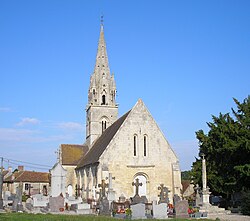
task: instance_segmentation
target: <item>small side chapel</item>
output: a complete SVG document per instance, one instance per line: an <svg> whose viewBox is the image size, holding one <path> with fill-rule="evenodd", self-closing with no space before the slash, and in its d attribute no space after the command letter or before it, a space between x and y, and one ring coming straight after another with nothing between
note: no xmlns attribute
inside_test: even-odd
<svg viewBox="0 0 250 221"><path fill-rule="evenodd" d="M106 183L112 182L112 188L114 191L114 196L117 201L121 195L128 199L135 195L135 181L140 182L139 195L147 197L148 201L159 200L159 186L163 185L168 188L170 202L173 202L173 197L175 194L181 196L181 173L178 158L147 108L140 98L132 109L118 119L118 106L116 102L116 86L114 76L110 74L106 45L104 37L104 28L102 23L101 25L95 67L90 79L90 84L88 92L88 103L86 109L86 142L82 145L78 145L62 144L60 150L60 162L67 171L67 186L72 193L72 188L84 199L97 199L97 194L98 186L104 179Z"/></svg>

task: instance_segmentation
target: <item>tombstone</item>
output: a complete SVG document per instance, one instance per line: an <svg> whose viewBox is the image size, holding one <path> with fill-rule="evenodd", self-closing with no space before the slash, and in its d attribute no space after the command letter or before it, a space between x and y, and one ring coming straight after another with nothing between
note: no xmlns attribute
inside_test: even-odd
<svg viewBox="0 0 250 221"><path fill-rule="evenodd" d="M101 196L100 199L106 199L107 197L106 196L106 192L105 188L109 187L108 186L108 184L106 184L104 179L103 179L101 184L98 184L98 187L102 188L100 190L101 195L100 193Z"/></svg>
<svg viewBox="0 0 250 221"><path fill-rule="evenodd" d="M111 204L112 201L115 201L116 197L115 199L115 191L113 189L112 184L112 180L116 178L111 176L113 175L110 173L109 174L109 179L108 177L109 181L108 186L107 198Z"/></svg>
<svg viewBox="0 0 250 221"><path fill-rule="evenodd" d="M33 207L46 207L49 201L49 197L45 196L44 196L41 194L37 194L32 196L33 200Z"/></svg>
<svg viewBox="0 0 250 221"><path fill-rule="evenodd" d="M181 198L176 194L175 193L173 199L174 207L180 200L181 202Z"/></svg>
<svg viewBox="0 0 250 221"><path fill-rule="evenodd" d="M99 204L99 207L100 215L110 215L109 202L108 200L104 198L103 200L102 198Z"/></svg>
<svg viewBox="0 0 250 221"><path fill-rule="evenodd" d="M4 191L3 194L3 200L6 200L6 202L11 195L10 191Z"/></svg>
<svg viewBox="0 0 250 221"><path fill-rule="evenodd" d="M57 197L61 194L63 194L63 196L66 196L66 178L67 170L64 169L60 163L56 163L50 171L51 175L51 194L49 194L53 197Z"/></svg>
<svg viewBox="0 0 250 221"><path fill-rule="evenodd" d="M136 182L132 182L132 186L135 186L135 193L134 197L131 198L131 204L133 204L146 203L147 201L147 200L146 196L141 197L140 195L139 197L139 187L142 186L142 183L139 183L139 179L137 177Z"/></svg>
<svg viewBox="0 0 250 221"><path fill-rule="evenodd" d="M84 189L79 186L81 185L76 184L75 187L75 194L76 198L80 197L81 193L81 191Z"/></svg>
<svg viewBox="0 0 250 221"><path fill-rule="evenodd" d="M78 214L83 214L87 215L92 214L92 212L90 208L90 204L86 203L82 203L78 204L72 204L70 208L70 210L72 210L76 212Z"/></svg>
<svg viewBox="0 0 250 221"><path fill-rule="evenodd" d="M7 206L9 204L13 202L13 200L10 200L11 196L11 195L10 191L4 191L3 194L3 206Z"/></svg>
<svg viewBox="0 0 250 221"><path fill-rule="evenodd" d="M147 218L145 214L146 214L145 208L145 204L141 203L138 204L132 205L131 204L132 218L133 219L145 219Z"/></svg>
<svg viewBox="0 0 250 221"><path fill-rule="evenodd" d="M120 203L124 203L126 200L125 196L122 194L119 198L118 202Z"/></svg>
<svg viewBox="0 0 250 221"><path fill-rule="evenodd" d="M22 198L22 194L23 184L21 183L19 183L19 187L18 185L16 192L16 195L14 199L13 205L12 206L12 210L18 212L23 211Z"/></svg>
<svg viewBox="0 0 250 221"><path fill-rule="evenodd" d="M197 207L201 205L202 205L201 196L201 189L197 183L195 188L194 188L196 193L195 200L195 204Z"/></svg>
<svg viewBox="0 0 250 221"><path fill-rule="evenodd" d="M50 197L49 200L49 207L51 212L62 212L64 209L64 199L62 195L57 196L59 197Z"/></svg>
<svg viewBox="0 0 250 221"><path fill-rule="evenodd" d="M102 215L110 215L109 202L106 196L106 193L105 188L109 187L108 186L108 184L106 184L104 179L103 179L101 184L98 184L98 187L102 188L100 190L101 194L100 195L99 207L100 213Z"/></svg>
<svg viewBox="0 0 250 221"><path fill-rule="evenodd" d="M73 204L79 204L83 202L82 198L80 197L76 198L72 196L70 197L69 197L65 199L65 204L66 202L69 207Z"/></svg>
<svg viewBox="0 0 250 221"><path fill-rule="evenodd" d="M168 214L168 204L166 203L162 203L158 205L157 206L154 202L153 207L153 217L156 219L167 219L168 217L167 212Z"/></svg>
<svg viewBox="0 0 250 221"><path fill-rule="evenodd" d="M160 199L158 203L161 204L159 203L164 203L168 204L169 203L169 199L168 194L170 192L167 187L164 187L164 184L160 184L160 187L159 185L158 190L160 190L160 194L158 195Z"/></svg>
<svg viewBox="0 0 250 221"><path fill-rule="evenodd" d="M135 186L136 190L135 192L135 196L133 197L138 196L139 196L139 186L142 186L142 183L139 183L139 179L137 177L136 182L132 182L132 186Z"/></svg>
<svg viewBox="0 0 250 221"><path fill-rule="evenodd" d="M25 205L26 209L31 210L29 211L33 210L33 199L29 198L26 200L26 201Z"/></svg>
<svg viewBox="0 0 250 221"><path fill-rule="evenodd" d="M189 205L187 200L183 200L178 202L175 204L175 210L176 218L189 218L188 209Z"/></svg>

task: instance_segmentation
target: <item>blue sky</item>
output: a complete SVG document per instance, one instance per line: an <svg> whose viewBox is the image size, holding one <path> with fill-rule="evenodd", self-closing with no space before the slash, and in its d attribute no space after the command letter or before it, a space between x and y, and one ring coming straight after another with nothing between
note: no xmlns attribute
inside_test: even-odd
<svg viewBox="0 0 250 221"><path fill-rule="evenodd" d="M93 71L100 29L100 16L104 14L104 28L110 67L115 76L118 93L119 112L120 116L133 107L138 99L142 99L179 157L182 170L189 170L198 152L198 146L195 134L199 129L207 130L206 122L211 121L211 114L218 116L219 112L226 113L234 106L233 97L241 101L249 95L250 73L250 2L239 0L180 1L160 0L137 1L93 0L35 0L1 0L0 5L0 156L11 159L52 166L57 161L55 152L61 143L69 143L82 144L85 139L85 111L90 76Z"/></svg>

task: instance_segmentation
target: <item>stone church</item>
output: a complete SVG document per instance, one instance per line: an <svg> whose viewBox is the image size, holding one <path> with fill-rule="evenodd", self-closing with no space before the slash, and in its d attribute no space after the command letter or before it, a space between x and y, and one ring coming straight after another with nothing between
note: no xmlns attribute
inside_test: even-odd
<svg viewBox="0 0 250 221"><path fill-rule="evenodd" d="M88 93L88 103L86 109L86 142L82 145L61 144L60 149L60 162L67 171L67 191L69 195L74 195L76 191L84 199L96 199L97 195L98 186L103 180L107 183L112 181L115 199L123 196L127 199L135 195L135 188L132 184L138 178L141 185L139 189L139 196L145 196L149 201L158 200L159 191L158 188L161 184L168 188L170 203L175 193L180 196L181 186L181 174L178 159L176 155L144 103L140 98L132 109L119 118L118 115L118 106L116 102L116 87L114 75L111 75L108 61L107 50L105 41L103 24L101 24L95 67L90 79L90 83Z"/></svg>

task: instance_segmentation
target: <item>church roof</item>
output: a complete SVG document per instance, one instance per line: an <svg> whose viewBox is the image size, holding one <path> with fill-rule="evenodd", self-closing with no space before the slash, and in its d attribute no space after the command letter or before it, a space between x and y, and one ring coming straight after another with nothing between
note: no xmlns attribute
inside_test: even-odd
<svg viewBox="0 0 250 221"><path fill-rule="evenodd" d="M95 142L92 147L89 151L79 162L77 166L77 169L91 164L97 163L99 160L99 158L105 150L108 145L114 136L125 120L130 112L129 110L128 112L121 117L103 132L103 133Z"/></svg>
<svg viewBox="0 0 250 221"><path fill-rule="evenodd" d="M87 145L83 145L67 144L61 144L61 157L62 161L61 164L63 165L67 165L76 166L81 158L86 154L88 150L88 146Z"/></svg>

